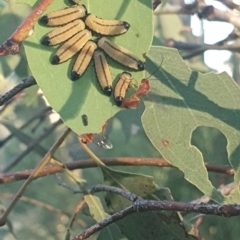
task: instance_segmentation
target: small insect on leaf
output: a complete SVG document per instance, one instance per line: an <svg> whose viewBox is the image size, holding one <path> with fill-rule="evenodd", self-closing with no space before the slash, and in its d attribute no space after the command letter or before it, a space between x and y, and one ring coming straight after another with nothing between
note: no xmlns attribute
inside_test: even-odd
<svg viewBox="0 0 240 240"><path fill-rule="evenodd" d="M125 98L126 92L129 87L131 80L131 74L127 72L123 72L120 76L120 77L116 85L115 84L114 92L114 96L115 102L117 106L121 106L122 104L123 99Z"/></svg>
<svg viewBox="0 0 240 240"><path fill-rule="evenodd" d="M58 64L66 61L75 55L78 51L82 49L82 48L92 37L91 32L85 29L85 30L79 32L71 38L61 46L60 47L55 54L52 59L52 64Z"/></svg>
<svg viewBox="0 0 240 240"><path fill-rule="evenodd" d="M81 18L85 17L87 13L86 7L83 5L77 5L75 6L69 7L59 10L52 12L44 16L39 20L40 22L41 23L48 26L60 26Z"/></svg>
<svg viewBox="0 0 240 240"><path fill-rule="evenodd" d="M106 58L104 54L101 50L98 50L94 52L94 64L97 76L97 78L102 89L104 93L108 96L110 96L112 92L112 78L108 64Z"/></svg>
<svg viewBox="0 0 240 240"><path fill-rule="evenodd" d="M133 95L128 99L124 99L122 103L124 104L122 104L125 108L129 108L134 109L138 107L141 97L145 95L149 92L150 88L149 81L150 77L154 75L161 67L164 60L162 57L161 62L161 63L155 70L151 75L144 79L143 78L139 87Z"/></svg>
<svg viewBox="0 0 240 240"><path fill-rule="evenodd" d="M59 27L50 32L43 38L41 42L43 45L50 46L56 45L66 41L77 33L81 31L85 28L85 25L83 21L79 19L65 25L61 27Z"/></svg>
<svg viewBox="0 0 240 240"><path fill-rule="evenodd" d="M88 118L86 114L83 114L82 117L83 125L86 126L88 125Z"/></svg>
<svg viewBox="0 0 240 240"><path fill-rule="evenodd" d="M122 103L125 108L129 108L133 109L137 107L138 107L138 105L142 96L146 95L150 89L150 87L148 79L143 79L139 87L133 95L128 99L123 99Z"/></svg>
<svg viewBox="0 0 240 240"><path fill-rule="evenodd" d="M124 21L116 20L105 20L98 18L95 16L91 14L90 14L86 17L85 22L86 26L93 31L102 35L106 35L113 36L120 35L126 33L130 27L130 24Z"/></svg>
<svg viewBox="0 0 240 240"><path fill-rule="evenodd" d="M144 66L143 62L139 59L132 53L128 50L116 44L104 37L103 37L98 40L98 47L99 47L110 57L124 66L125 66L133 70L140 71L144 70Z"/></svg>
<svg viewBox="0 0 240 240"><path fill-rule="evenodd" d="M72 70L71 79L74 81L80 78L84 73L89 65L94 53L94 52L97 48L97 47L96 43L92 41L88 41L84 46L80 52L75 62Z"/></svg>

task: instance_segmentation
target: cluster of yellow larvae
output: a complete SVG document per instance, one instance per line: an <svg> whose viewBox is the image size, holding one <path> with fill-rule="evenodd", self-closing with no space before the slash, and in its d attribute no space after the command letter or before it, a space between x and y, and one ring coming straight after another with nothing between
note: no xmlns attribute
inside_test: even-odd
<svg viewBox="0 0 240 240"><path fill-rule="evenodd" d="M124 21L116 20L104 20L88 13L86 7L83 5L76 5L52 12L42 17L39 22L45 25L53 27L58 26L54 30L48 33L41 41L43 45L52 46L62 44L57 50L51 60L51 64L60 64L70 59L74 56L77 55L71 74L71 80L75 81L81 77L88 67L92 59L93 59L95 69L98 81L105 95L111 96L112 90L112 78L109 67L107 62L106 55L131 70L140 71L144 70L144 64L133 53L109 40L109 39L104 36L116 36L126 33L130 27L130 24ZM131 81L131 74L127 72L123 72L114 88L114 98L117 105L121 107L121 105ZM98 36L95 41L92 40L92 36L95 32Z"/></svg>

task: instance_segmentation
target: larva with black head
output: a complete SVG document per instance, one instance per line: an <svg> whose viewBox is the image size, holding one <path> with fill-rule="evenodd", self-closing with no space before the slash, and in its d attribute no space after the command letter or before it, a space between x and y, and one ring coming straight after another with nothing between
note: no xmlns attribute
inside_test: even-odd
<svg viewBox="0 0 240 240"><path fill-rule="evenodd" d="M100 48L110 57L124 66L137 71L141 71L144 70L144 65L142 61L138 59L135 55L128 50L118 45L104 37L103 37L98 40L98 47Z"/></svg>
<svg viewBox="0 0 240 240"><path fill-rule="evenodd" d="M112 92L112 78L108 64L106 58L104 54L101 50L96 50L93 56L95 69L96 71L97 78L102 89L104 93L108 96L110 96Z"/></svg>
<svg viewBox="0 0 240 240"><path fill-rule="evenodd" d="M43 45L51 46L60 44L60 43L64 42L73 36L77 33L85 29L85 25L83 21L79 19L57 28L47 34L41 41Z"/></svg>
<svg viewBox="0 0 240 240"><path fill-rule="evenodd" d="M98 18L95 16L91 14L90 14L86 17L85 22L86 26L91 30L102 35L106 35L111 36L120 35L126 33L130 27L130 24L124 21L116 20L106 20Z"/></svg>
<svg viewBox="0 0 240 240"><path fill-rule="evenodd" d="M129 87L129 86L131 82L131 77L132 75L128 72L123 72L120 76L120 77L116 85L115 84L114 92L114 96L115 102L117 106L121 106L124 98L125 98L126 92Z"/></svg>
<svg viewBox="0 0 240 240"><path fill-rule="evenodd" d="M74 64L71 75L71 79L74 81L80 78L84 73L89 65L90 62L93 56L94 52L97 48L97 47L96 43L92 41L88 41L84 46L80 52Z"/></svg>
<svg viewBox="0 0 240 240"><path fill-rule="evenodd" d="M52 59L52 64L58 64L66 61L72 57L79 51L80 51L85 44L92 38L91 32L85 29L84 30L79 32L62 45L60 47L55 54Z"/></svg>
<svg viewBox="0 0 240 240"><path fill-rule="evenodd" d="M41 23L48 26L59 26L64 25L77 19L85 17L87 13L86 7L83 5L78 5L70 7L69 7L59 10L51 12L41 18L40 19L40 23Z"/></svg>

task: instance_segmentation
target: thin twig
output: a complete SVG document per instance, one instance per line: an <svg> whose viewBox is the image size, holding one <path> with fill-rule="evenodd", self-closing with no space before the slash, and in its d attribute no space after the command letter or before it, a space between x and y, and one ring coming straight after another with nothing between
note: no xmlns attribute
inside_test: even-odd
<svg viewBox="0 0 240 240"><path fill-rule="evenodd" d="M12 98L4 104L1 108L0 110L0 114L1 114L6 110L9 105L10 107L10 104L16 99ZM1 99L1 95L0 97Z"/></svg>
<svg viewBox="0 0 240 240"><path fill-rule="evenodd" d="M239 16L235 16L232 12L226 11L222 11L216 8L211 5L206 5L203 1L200 7L199 5L198 5L196 1L191 4L176 5L172 4L166 4L164 7L158 6L154 10L154 14L156 15L173 14L177 14L177 15L181 14L190 15L197 14L199 18L207 19L209 21L214 21L227 22L233 24L236 28L240 28L240 23Z"/></svg>
<svg viewBox="0 0 240 240"><path fill-rule="evenodd" d="M138 201L143 199L142 198L137 196L136 195L132 193L117 187L104 185L98 184L91 189L90 193L92 194L100 192L108 192L115 193L122 196L132 202Z"/></svg>
<svg viewBox="0 0 240 240"><path fill-rule="evenodd" d="M111 192L119 194L123 197L126 197L134 200L132 205L106 218L102 221L92 226L86 230L82 233L73 238L73 240L81 240L86 239L93 234L109 225L118 221L134 213L152 211L166 210L183 212L192 212L218 216L225 217L240 216L240 205L236 204L222 205L222 206L214 204L199 204L185 203L173 201L163 201L145 200L127 191L120 189L112 189L117 187L103 188L103 186L97 187L96 185L95 190L100 190L102 189Z"/></svg>
<svg viewBox="0 0 240 240"><path fill-rule="evenodd" d="M97 165L100 167L105 167L105 164L91 151L88 147L86 143L85 144L81 137L78 137L78 140L80 145L83 149L92 159L96 164Z"/></svg>
<svg viewBox="0 0 240 240"><path fill-rule="evenodd" d="M175 167L170 164L163 158L114 158L112 159L100 159L104 164L108 166L145 166L166 167ZM0 184L8 183L23 180L28 178L31 174L33 170L26 170L28 171L19 172L11 174L1 175L0 178ZM97 166L96 163L91 160L86 160L82 160L73 162L66 163L65 166L70 170L79 169L92 168ZM233 175L234 171L231 167L205 163L205 165L208 171L225 174L229 175ZM47 166L41 170L36 178L47 176L53 174L62 172L64 170L58 166Z"/></svg>
<svg viewBox="0 0 240 240"><path fill-rule="evenodd" d="M27 155L33 151L36 147L42 151L42 153L39 153L37 150L36 152L40 154L44 153L44 155L47 151L42 147L38 144L43 140L46 139L47 136L53 132L56 128L57 127L61 124L62 124L62 120L60 118L58 121L54 123L41 135L36 139L31 142L29 146L14 159L6 166L5 165L4 169L0 170L0 173L5 173L12 169L15 166Z"/></svg>
<svg viewBox="0 0 240 240"><path fill-rule="evenodd" d="M34 199L26 197L27 196L21 196L19 200L20 201L39 207L56 214L64 215L68 217L70 217L70 214L61 210L50 205ZM13 194L5 193L0 193L1 200L3 198L9 199L11 199L15 196ZM86 228L87 226L85 222L84 222L80 219L78 219L77 222L79 225Z"/></svg>
<svg viewBox="0 0 240 240"><path fill-rule="evenodd" d="M0 97L0 106L1 106L17 94L23 90L36 84L36 82L34 78L34 77L31 76L23 79L22 78L22 82L17 85L12 89Z"/></svg>
<svg viewBox="0 0 240 240"><path fill-rule="evenodd" d="M234 52L239 52L240 50L240 44L237 43L229 45L225 44L223 46L222 41L221 41L211 45L209 44L202 44L188 43L176 41L172 39L168 39L165 44L167 47L171 47L176 48L179 50L183 50L187 52L181 55L183 59L188 59L197 55L199 55L203 53L208 50L226 50ZM235 35L232 39L230 38L229 37L229 41L235 40L239 37ZM225 38L224 42L226 40Z"/></svg>
<svg viewBox="0 0 240 240"><path fill-rule="evenodd" d="M42 0L38 5L30 14L25 20L7 40L0 46L0 57L5 56L11 54L18 54L19 52L20 46L22 42L26 39L29 33L38 19L46 9L54 0Z"/></svg>
<svg viewBox="0 0 240 240"><path fill-rule="evenodd" d="M19 129L21 130L27 127L35 120L39 118L45 117L47 115L45 114L49 112L53 109L51 107L47 107L45 108L32 117L22 125ZM0 141L0 147L3 147L13 136L14 138L14 134L11 133L9 136L4 139Z"/></svg>
<svg viewBox="0 0 240 240"><path fill-rule="evenodd" d="M240 46L237 42L236 44L228 45L204 45L201 47L195 49L190 52L183 55L182 53L182 58L184 59L188 59L201 54L208 50L226 50L234 52L239 52L240 50Z"/></svg>
<svg viewBox="0 0 240 240"><path fill-rule="evenodd" d="M229 9L233 9L240 10L240 6L235 3L231 0L216 0L226 5Z"/></svg>
<svg viewBox="0 0 240 240"><path fill-rule="evenodd" d="M71 231L73 224L74 223L79 212L83 207L86 202L85 203L85 199L82 199L78 204L75 209L74 212L75 213L73 213L68 226L67 231L65 238L66 239L70 239L71 233Z"/></svg>
<svg viewBox="0 0 240 240"><path fill-rule="evenodd" d="M38 165L31 174L27 180L20 189L12 200L10 204L6 210L5 210L0 219L0 226L3 226L6 222L6 220L9 214L17 202L19 198L23 195L23 193L27 187L38 174L41 170L50 160L54 153L57 149L62 143L65 139L67 135L72 131L68 128L56 142L50 149L48 152Z"/></svg>
<svg viewBox="0 0 240 240"><path fill-rule="evenodd" d="M76 189L67 185L66 183L62 181L59 175L60 174L55 174L56 177L58 181L58 185L64 188L69 190L72 194L78 194L83 192L78 188L78 189Z"/></svg>

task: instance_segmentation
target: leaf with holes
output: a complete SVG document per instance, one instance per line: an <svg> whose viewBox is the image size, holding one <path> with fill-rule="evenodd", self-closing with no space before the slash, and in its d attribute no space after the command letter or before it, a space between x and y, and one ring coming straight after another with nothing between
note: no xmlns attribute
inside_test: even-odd
<svg viewBox="0 0 240 240"><path fill-rule="evenodd" d="M204 74L190 70L181 58L176 50L161 47L152 47L147 57L147 76L153 74L150 80L150 92L145 98L145 110L142 117L143 126L148 137L152 143L165 159L185 173L185 178L200 189L204 194L220 204L240 202L240 195L238 190L236 189L227 197L220 194L213 186L209 180L207 171L204 165L204 160L201 153L195 146L191 145L191 139L193 131L198 127L203 126L216 128L222 132L226 137L228 142L227 148L229 161L235 172L235 178L236 186L238 186L240 181L240 168L239 164L240 148L240 93L239 88L235 82L225 73L217 74L210 73Z"/></svg>

